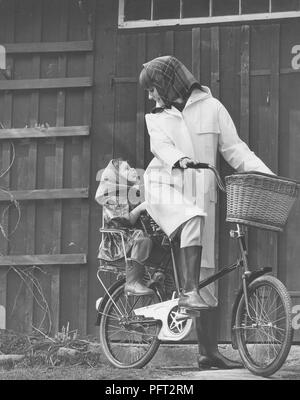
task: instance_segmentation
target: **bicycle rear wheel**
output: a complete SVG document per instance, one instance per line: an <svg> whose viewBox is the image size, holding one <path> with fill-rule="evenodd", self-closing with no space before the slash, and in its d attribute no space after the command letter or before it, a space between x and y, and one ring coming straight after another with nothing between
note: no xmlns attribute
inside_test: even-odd
<svg viewBox="0 0 300 400"><path fill-rule="evenodd" d="M289 353L292 341L293 332L292 325L291 300L288 292L284 285L276 278L272 276L263 276L254 280L248 287L250 317L247 313L244 296L242 296L237 309L235 320L235 330L238 349L245 366L254 374L262 376L270 376L280 369L287 357Z"/></svg>
<svg viewBox="0 0 300 400"><path fill-rule="evenodd" d="M111 294L112 298L108 300L104 308L100 326L100 340L102 344L104 353L112 365L118 368L141 368L147 364L153 357L159 348L160 342L157 337L160 329L160 324L154 321L145 322L137 319L134 313L134 309L156 303L162 301L162 296L157 288L153 288L155 292L155 296L126 296L124 292L124 282Z"/></svg>

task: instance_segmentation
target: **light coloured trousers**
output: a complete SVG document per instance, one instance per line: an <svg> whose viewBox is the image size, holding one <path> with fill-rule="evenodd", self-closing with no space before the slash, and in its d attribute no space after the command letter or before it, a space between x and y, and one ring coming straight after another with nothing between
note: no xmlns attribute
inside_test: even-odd
<svg viewBox="0 0 300 400"><path fill-rule="evenodd" d="M195 216L183 224L174 232L172 236L176 234L180 234L180 247L199 246L202 244L202 239L204 224L204 217L200 216ZM153 244L150 238L146 237L141 237L134 242L131 252L131 259L132 259L141 263L144 263L150 255Z"/></svg>
<svg viewBox="0 0 300 400"><path fill-rule="evenodd" d="M202 245L202 241L204 225L204 217L200 216L195 216L181 225L174 233L172 236L176 234L180 234L180 247L198 246Z"/></svg>

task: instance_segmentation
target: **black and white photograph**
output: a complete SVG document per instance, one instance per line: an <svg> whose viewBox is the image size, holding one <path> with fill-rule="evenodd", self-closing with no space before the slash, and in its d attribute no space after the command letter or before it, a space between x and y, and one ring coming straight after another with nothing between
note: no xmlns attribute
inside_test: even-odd
<svg viewBox="0 0 300 400"><path fill-rule="evenodd" d="M0 381L97 381L100 395L106 397L180 396L198 399L203 381L300 381L300 156L300 0L0 0Z"/></svg>

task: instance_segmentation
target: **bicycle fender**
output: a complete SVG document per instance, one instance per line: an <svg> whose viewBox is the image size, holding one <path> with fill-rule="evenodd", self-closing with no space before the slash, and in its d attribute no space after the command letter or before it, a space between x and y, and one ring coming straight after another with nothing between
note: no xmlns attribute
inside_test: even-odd
<svg viewBox="0 0 300 400"><path fill-rule="evenodd" d="M237 350L237 346L235 336L235 332L233 328L235 323L235 316L237 311L238 305L243 295L243 287L241 286L239 290L232 308L231 319L231 341L233 349ZM251 271L251 273L247 278L247 283L248 285L257 278L261 276L271 272L273 268L267 267L262 269L258 270Z"/></svg>
<svg viewBox="0 0 300 400"><path fill-rule="evenodd" d="M109 299L109 296L106 292L101 302L100 303L97 313L97 318L95 324L95 326L100 326L101 321L102 313L106 304ZM123 279L118 280L111 285L108 290L109 294L111 295L119 286L124 284L125 282L125 278L121 278Z"/></svg>

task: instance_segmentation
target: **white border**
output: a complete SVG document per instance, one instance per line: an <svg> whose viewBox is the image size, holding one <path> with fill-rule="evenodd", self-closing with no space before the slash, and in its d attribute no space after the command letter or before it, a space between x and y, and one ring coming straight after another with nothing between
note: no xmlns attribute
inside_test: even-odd
<svg viewBox="0 0 300 400"><path fill-rule="evenodd" d="M118 26L120 29L141 28L156 27L169 26L184 25L207 24L214 24L228 22L237 22L241 21L243 22L257 20L267 20L280 19L293 18L300 17L300 11L274 12L263 13L234 15L201 17L193 18L150 20L124 21L125 0L119 0L119 9ZM270 7L269 11L271 11L271 6L272 2L270 0L269 7ZM153 10L150 11L153 13Z"/></svg>

